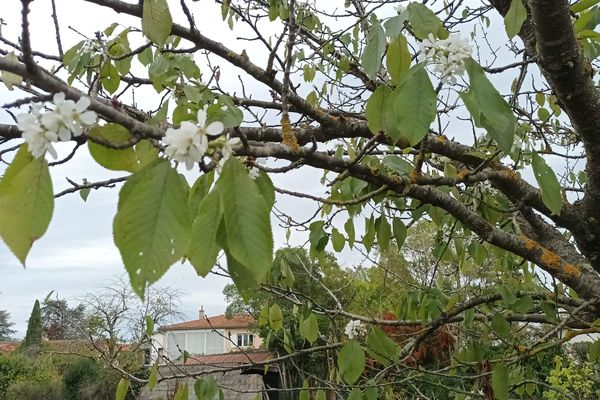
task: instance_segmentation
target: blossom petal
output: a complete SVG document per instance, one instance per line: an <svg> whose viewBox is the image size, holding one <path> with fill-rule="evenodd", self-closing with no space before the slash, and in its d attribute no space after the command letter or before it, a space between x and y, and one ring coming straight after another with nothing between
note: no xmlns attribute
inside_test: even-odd
<svg viewBox="0 0 600 400"><path fill-rule="evenodd" d="M219 135L223 132L224 128L224 126L222 122L218 121L210 123L205 130L208 135L215 136Z"/></svg>

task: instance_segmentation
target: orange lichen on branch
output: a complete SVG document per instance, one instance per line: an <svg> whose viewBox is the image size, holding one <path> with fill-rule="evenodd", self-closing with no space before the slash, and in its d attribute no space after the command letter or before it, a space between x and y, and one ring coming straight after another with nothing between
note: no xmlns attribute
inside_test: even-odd
<svg viewBox="0 0 600 400"><path fill-rule="evenodd" d="M445 144L443 143L447 143L448 139L445 135L439 135L441 136L437 136L435 140L439 142Z"/></svg>
<svg viewBox="0 0 600 400"><path fill-rule="evenodd" d="M282 133L282 144L289 146L294 152L298 152L300 148L296 137L292 129L288 115L284 114L281 119Z"/></svg>
<svg viewBox="0 0 600 400"><path fill-rule="evenodd" d="M561 266L561 257L555 253L549 250L543 248L542 253L542 254L540 258L541 262L546 266L551 269L559 269Z"/></svg>
<svg viewBox="0 0 600 400"><path fill-rule="evenodd" d="M577 266L573 264L567 263L566 262L563 269L565 274L574 276L575 277L580 277L582 274L581 269Z"/></svg>
<svg viewBox="0 0 600 400"><path fill-rule="evenodd" d="M539 247L541 247L537 242L531 239L524 235L521 235L521 238L524 243L525 247L529 250L533 250Z"/></svg>
<svg viewBox="0 0 600 400"><path fill-rule="evenodd" d="M505 168L501 171L500 172L501 174L504 178L512 180L517 180L519 179L519 175L513 170L511 169Z"/></svg>
<svg viewBox="0 0 600 400"><path fill-rule="evenodd" d="M468 169L462 169L457 172L457 178L461 180L463 180L469 176L470 172Z"/></svg>

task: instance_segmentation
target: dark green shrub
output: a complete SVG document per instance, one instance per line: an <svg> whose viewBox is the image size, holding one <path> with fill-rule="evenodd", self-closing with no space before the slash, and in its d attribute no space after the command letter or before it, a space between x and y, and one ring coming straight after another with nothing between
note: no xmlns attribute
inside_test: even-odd
<svg viewBox="0 0 600 400"><path fill-rule="evenodd" d="M43 383L23 381L24 382L18 382L11 384L6 392L5 400L62 400L61 386L51 382L43 382Z"/></svg>

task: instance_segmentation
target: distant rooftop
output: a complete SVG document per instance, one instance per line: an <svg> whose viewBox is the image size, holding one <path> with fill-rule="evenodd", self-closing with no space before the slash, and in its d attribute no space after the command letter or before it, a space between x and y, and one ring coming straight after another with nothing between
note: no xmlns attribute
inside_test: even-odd
<svg viewBox="0 0 600 400"><path fill-rule="evenodd" d="M160 328L160 331L187 330L196 329L225 329L248 328L254 325L256 322L255 318L250 315L237 315L229 318L224 315L219 315L217 316L209 317L175 324L166 326Z"/></svg>

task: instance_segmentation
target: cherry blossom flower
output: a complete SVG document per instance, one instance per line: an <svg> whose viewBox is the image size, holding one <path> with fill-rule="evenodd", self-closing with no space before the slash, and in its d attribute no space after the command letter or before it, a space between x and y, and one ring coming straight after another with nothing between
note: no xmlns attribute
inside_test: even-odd
<svg viewBox="0 0 600 400"><path fill-rule="evenodd" d="M366 328L362 323L361 321L357 320L350 320L346 326L344 331L347 337L350 339L358 338L363 336L366 335Z"/></svg>
<svg viewBox="0 0 600 400"><path fill-rule="evenodd" d="M457 34L452 34L446 39L436 39L431 33L428 38L423 40L419 45L420 52L417 58L419 62L427 62L434 65L434 72L440 74L443 83L448 82L455 85L457 75L463 75L465 71L464 61L471 56L472 49L468 41Z"/></svg>
<svg viewBox="0 0 600 400"><path fill-rule="evenodd" d="M83 133L84 129L92 125L96 122L97 116L95 112L86 110L92 102L86 97L81 97L77 103L71 100L65 100L65 93L56 93L53 98L54 109L42 113L43 106L40 104L33 104L29 113L17 115L17 126L23 132L22 137L28 145L28 149L34 157L38 158L42 156L47 152L54 158L57 158L57 154L52 144L59 141L66 141L70 140L72 136L79 136Z"/></svg>
<svg viewBox="0 0 600 400"><path fill-rule="evenodd" d="M208 147L208 139L205 133L196 125L189 121L183 121L179 129L173 128L168 128L163 141L166 144L165 153L169 158L179 162L184 162L188 170L192 169L194 164L201 161Z"/></svg>

